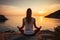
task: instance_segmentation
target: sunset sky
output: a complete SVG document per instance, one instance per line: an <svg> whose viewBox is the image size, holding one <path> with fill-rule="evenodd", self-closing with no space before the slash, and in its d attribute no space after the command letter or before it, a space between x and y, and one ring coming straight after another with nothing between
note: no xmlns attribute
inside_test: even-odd
<svg viewBox="0 0 60 40"><path fill-rule="evenodd" d="M44 16L49 14L55 11L60 10L60 0L0 0L0 7L1 11L0 9L0 14L7 15L25 15L27 8L31 8L33 12L33 15L40 15Z"/></svg>
<svg viewBox="0 0 60 40"><path fill-rule="evenodd" d="M15 31L17 28L17 26L21 26L22 22L22 18L26 15L26 10L29 8L33 9L32 10L32 14L35 19L36 17L36 23L38 27L42 26L42 29L48 29L53 30L56 26L60 25L60 19L52 19L46 18L44 17L58 10L60 10L60 0L0 0L0 15L4 15L10 20L6 21L7 22L3 25L1 25L5 28L6 25L8 27L12 26L10 27L13 29L16 28ZM12 28L12 27L13 27L14 28ZM5 26L4 26L4 25L5 25Z"/></svg>

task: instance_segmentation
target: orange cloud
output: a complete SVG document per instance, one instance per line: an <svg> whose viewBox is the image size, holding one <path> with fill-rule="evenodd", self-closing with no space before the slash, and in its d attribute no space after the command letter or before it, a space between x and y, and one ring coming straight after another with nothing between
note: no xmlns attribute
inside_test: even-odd
<svg viewBox="0 0 60 40"><path fill-rule="evenodd" d="M18 7L11 6L7 5L0 5L1 7L1 14L8 15L23 15L24 12L21 12L24 10L22 10Z"/></svg>
<svg viewBox="0 0 60 40"><path fill-rule="evenodd" d="M60 4L56 4L54 5L49 5L49 7L44 6L42 7L36 7L34 10L32 7L33 11L33 15L38 16L44 16L48 15L53 12L59 9L60 9ZM26 11L27 10L19 7L7 5L0 5L1 7L1 13L0 14L7 15L25 15ZM39 8L40 8L40 9L39 10ZM43 9L42 10L42 8L43 8Z"/></svg>

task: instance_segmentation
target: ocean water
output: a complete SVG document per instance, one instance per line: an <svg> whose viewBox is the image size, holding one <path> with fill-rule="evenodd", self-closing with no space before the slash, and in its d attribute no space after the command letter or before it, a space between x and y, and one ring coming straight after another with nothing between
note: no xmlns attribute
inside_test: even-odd
<svg viewBox="0 0 60 40"><path fill-rule="evenodd" d="M37 27L43 26L42 27L41 31L42 30L49 30L54 31L54 28L58 26L60 26L60 19L48 18L46 18L42 16L32 16L36 19L36 23ZM26 16L5 16L9 19L4 23L0 23L0 31L2 31L3 29L3 31L11 29L12 30L18 31L17 26L20 26L21 28L22 24L22 19Z"/></svg>

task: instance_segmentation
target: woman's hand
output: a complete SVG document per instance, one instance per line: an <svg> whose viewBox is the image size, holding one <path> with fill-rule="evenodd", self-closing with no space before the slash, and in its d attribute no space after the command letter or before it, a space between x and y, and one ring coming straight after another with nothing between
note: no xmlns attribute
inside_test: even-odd
<svg viewBox="0 0 60 40"><path fill-rule="evenodd" d="M17 28L20 28L18 25Z"/></svg>
<svg viewBox="0 0 60 40"><path fill-rule="evenodd" d="M41 26L38 28L37 26L37 29L39 29L43 28Z"/></svg>
<svg viewBox="0 0 60 40"><path fill-rule="evenodd" d="M18 26L17 27L20 32L23 32L23 28Z"/></svg>
<svg viewBox="0 0 60 40"><path fill-rule="evenodd" d="M38 27L41 29L42 27L43 26Z"/></svg>
<svg viewBox="0 0 60 40"><path fill-rule="evenodd" d="M18 29L22 29L22 27L17 26Z"/></svg>

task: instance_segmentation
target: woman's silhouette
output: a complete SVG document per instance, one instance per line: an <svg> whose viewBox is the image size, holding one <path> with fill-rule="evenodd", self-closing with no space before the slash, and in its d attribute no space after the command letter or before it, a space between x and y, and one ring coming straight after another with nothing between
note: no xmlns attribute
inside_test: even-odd
<svg viewBox="0 0 60 40"><path fill-rule="evenodd" d="M35 21L36 23L35 18L32 17L32 12L31 8L28 8L26 13L27 13L25 18L23 18L23 22L22 27L17 26L17 27L22 34L27 35L34 35L38 32L40 31L41 27L39 28L37 27ZM33 25L36 29L37 30L33 30ZM25 27L25 30L22 29Z"/></svg>

